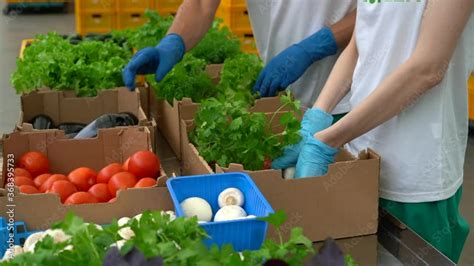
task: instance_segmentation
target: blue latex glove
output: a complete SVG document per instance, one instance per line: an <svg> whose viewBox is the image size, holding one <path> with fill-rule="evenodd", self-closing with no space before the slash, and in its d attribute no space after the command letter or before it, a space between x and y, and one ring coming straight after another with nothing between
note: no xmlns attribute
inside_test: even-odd
<svg viewBox="0 0 474 266"><path fill-rule="evenodd" d="M147 74L156 74L155 78L157 82L160 82L173 67L182 60L185 52L185 45L182 37L176 34L169 34L161 40L161 42L155 47L148 47L141 50L136 53L123 71L123 77L125 85L132 91L135 89L135 76L138 74L142 75Z"/></svg>
<svg viewBox="0 0 474 266"><path fill-rule="evenodd" d="M301 150L296 167L295 178L299 178L321 176L325 175L327 173L329 164L333 163L335 155L338 153L338 149L332 147L324 143L316 138L312 135L306 135L306 141Z"/></svg>
<svg viewBox="0 0 474 266"><path fill-rule="evenodd" d="M325 27L299 43L293 45L286 49L271 60L260 74L254 87L254 92L260 92L261 97L268 97L275 96L277 92L283 90L300 78L313 63L328 56L336 54L338 47L334 36L330 28Z"/></svg>
<svg viewBox="0 0 474 266"><path fill-rule="evenodd" d="M300 132L302 139L299 143L285 147L283 156L282 156L272 161L272 169L284 169L296 166L300 152L305 142L307 136L312 136L318 132L327 128L332 124L333 120L333 116L320 109L316 108L312 108L307 110L304 115L301 125L302 125Z"/></svg>

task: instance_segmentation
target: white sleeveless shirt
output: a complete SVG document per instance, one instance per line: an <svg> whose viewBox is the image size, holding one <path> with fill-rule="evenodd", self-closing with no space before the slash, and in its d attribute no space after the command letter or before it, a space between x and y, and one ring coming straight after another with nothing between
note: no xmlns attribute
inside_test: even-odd
<svg viewBox="0 0 474 266"><path fill-rule="evenodd" d="M446 199L454 195L463 182L463 169L468 131L467 85L468 73L468 50L474 47L467 36L474 34L467 26L459 42L443 81L428 92L397 116L348 144L347 148L354 153L369 147L379 153L382 157L381 170L380 197L391 200L410 203L436 201ZM371 4L363 0L359 0L357 8L356 38L359 55L358 61L353 78L351 104L353 108L360 104L368 95L372 93L383 80L411 56L415 48L418 38L427 0L398 2L394 1Z"/></svg>

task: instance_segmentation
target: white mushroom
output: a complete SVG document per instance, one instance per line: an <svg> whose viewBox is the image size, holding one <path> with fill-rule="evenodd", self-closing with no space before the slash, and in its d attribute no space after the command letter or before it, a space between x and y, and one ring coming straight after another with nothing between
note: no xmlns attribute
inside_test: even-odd
<svg viewBox="0 0 474 266"><path fill-rule="evenodd" d="M49 229L45 231L45 235L48 235L52 237L55 243L59 243L67 241L72 237L68 235L61 229Z"/></svg>
<svg viewBox="0 0 474 266"><path fill-rule="evenodd" d="M284 170L284 179L294 179L295 174L296 170L296 168L294 167L289 167Z"/></svg>
<svg viewBox="0 0 474 266"><path fill-rule="evenodd" d="M181 207L183 211L185 216L190 218L196 216L198 219L198 221L203 221L207 222L211 221L212 217L212 211L211 207L207 201L201 198L195 197L191 197L181 202Z"/></svg>
<svg viewBox="0 0 474 266"><path fill-rule="evenodd" d="M162 211L162 214L165 214L170 216L170 221L172 221L176 219L176 215L175 212L171 211Z"/></svg>
<svg viewBox="0 0 474 266"><path fill-rule="evenodd" d="M227 188L219 194L218 199L218 204L220 208L224 207L225 206L232 205L243 206L244 202L244 196L242 192L239 189L235 188Z"/></svg>
<svg viewBox="0 0 474 266"><path fill-rule="evenodd" d="M119 236L123 238L125 240L129 240L135 236L135 234L133 230L129 227L123 227L125 228L121 228L118 232Z"/></svg>
<svg viewBox="0 0 474 266"><path fill-rule="evenodd" d="M97 224L89 223L85 223L86 225L87 226L92 224L93 225L98 229L96 230L102 231L103 230L102 226L101 226Z"/></svg>
<svg viewBox="0 0 474 266"><path fill-rule="evenodd" d="M139 214L133 217L133 219L136 219L139 223L142 216L142 214Z"/></svg>
<svg viewBox="0 0 474 266"><path fill-rule="evenodd" d="M121 249L124 245L125 245L126 241L127 240L119 240L116 242L109 246L112 247L117 247L120 251Z"/></svg>
<svg viewBox="0 0 474 266"><path fill-rule="evenodd" d="M43 232L37 232L32 234L25 240L24 245L23 251L26 252L34 252L35 246L37 242L43 239L46 234Z"/></svg>
<svg viewBox="0 0 474 266"><path fill-rule="evenodd" d="M16 245L15 246L6 250L2 259L2 261L7 261L14 258L14 257L23 253L24 253L23 247Z"/></svg>
<svg viewBox="0 0 474 266"><path fill-rule="evenodd" d="M244 209L243 210L240 206L232 205L228 205L230 206L225 206L220 209L215 215L214 220L216 222L222 221L226 221L240 219L247 216L247 214Z"/></svg>
<svg viewBox="0 0 474 266"><path fill-rule="evenodd" d="M121 227L127 224L131 219L128 217L123 217L119 219L118 222L118 226Z"/></svg>
<svg viewBox="0 0 474 266"><path fill-rule="evenodd" d="M68 246L64 247L63 251L73 251L74 250L74 246L72 245L66 245Z"/></svg>

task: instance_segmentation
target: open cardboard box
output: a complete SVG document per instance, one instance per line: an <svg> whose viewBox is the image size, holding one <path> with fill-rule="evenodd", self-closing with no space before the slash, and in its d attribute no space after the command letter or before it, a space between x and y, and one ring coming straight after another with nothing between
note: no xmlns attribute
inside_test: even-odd
<svg viewBox="0 0 474 266"><path fill-rule="evenodd" d="M151 100L150 105L151 116L157 121L157 126L169 144L171 148L180 161L182 158L182 150L181 137L183 130L180 125L180 121L184 119L185 120L193 119L199 107L199 103L195 103L189 98L184 98L181 100L174 100L173 104L168 103L166 100L156 100L154 90L150 89ZM281 107L281 103L279 97L269 97L256 100L255 105L250 109L255 112L263 112L267 113L274 112ZM222 69L222 65L208 65L206 71L216 85L220 80L220 72Z"/></svg>
<svg viewBox="0 0 474 266"><path fill-rule="evenodd" d="M7 185L4 189L0 189L0 210L4 218L9 209L14 209L15 221L24 221L27 225L29 230L43 230L49 228L51 224L60 220L69 212L73 212L88 221L100 224L110 223L112 219L126 216L130 217L147 210L170 210L174 208L166 186L166 174L162 171L157 187L132 189L119 192L116 201L112 203L103 203L79 205L63 205L56 194L36 194L30 195L18 193L13 186L6 184L9 167L7 159L13 157L16 161L25 152L33 150L41 151L49 157L51 172L66 174L77 167L86 166L98 171L108 164L115 162L121 163L132 154L141 150L149 150L151 143L150 134L147 128L129 127L118 128L101 130L96 138L77 140L65 139L63 132L58 130L50 130L31 132L15 132L5 136L3 140L3 174L0 182Z"/></svg>
<svg viewBox="0 0 474 266"><path fill-rule="evenodd" d="M29 131L33 130L32 125L28 123L35 117L39 115L47 115L52 119L55 125L63 123L77 123L88 124L103 114L127 112L132 114L138 118L138 126L143 126L148 127L151 134L152 144L153 151L155 148L155 138L156 122L152 120L148 120L147 116L141 107L139 91L131 92L125 88L118 88L116 89L104 90L94 97L77 97L73 91L55 91L47 89L32 92L21 96L21 112L19 121L15 131Z"/></svg>
<svg viewBox="0 0 474 266"><path fill-rule="evenodd" d="M313 241L321 241L328 237L338 239L373 234L377 232L378 224L378 197L380 158L373 150L361 151L357 158L343 149L337 156L334 164L329 165L328 173L324 176L301 179L285 180L281 170L246 171L242 165L234 164L224 167L216 165L216 172L245 172L249 174L275 210L285 210L288 216L288 221L283 227L283 234L288 235L292 227L303 227L305 235ZM194 127L194 120L181 120L182 128L187 129L182 133L183 155L183 175L193 175L214 173L209 165L199 154L195 146L189 141L188 134ZM268 232L270 237L276 237L272 229Z"/></svg>

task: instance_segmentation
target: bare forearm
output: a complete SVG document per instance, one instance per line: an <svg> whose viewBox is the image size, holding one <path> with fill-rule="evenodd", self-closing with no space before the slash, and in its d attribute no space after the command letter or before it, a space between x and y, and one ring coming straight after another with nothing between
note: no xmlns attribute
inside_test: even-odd
<svg viewBox="0 0 474 266"><path fill-rule="evenodd" d="M358 57L358 52L355 43L355 39L354 37L338 59L333 69L314 106L327 112L331 113L335 107L349 91L352 83L352 78Z"/></svg>
<svg viewBox="0 0 474 266"><path fill-rule="evenodd" d="M472 0L442 1L436 1L430 0L422 23L417 45L411 57L383 80L375 90L346 116L333 126L317 134L317 138L334 147L339 147L387 121L397 115L403 110L412 104L416 104L416 100L429 90L442 81L459 39L474 7Z"/></svg>
<svg viewBox="0 0 474 266"><path fill-rule="evenodd" d="M180 7L172 25L170 28L168 33L175 33L179 35L183 38L185 44L186 50L192 49L203 37L207 32L211 26L217 9L220 3L220 0L185 0Z"/></svg>
<svg viewBox="0 0 474 266"><path fill-rule="evenodd" d="M356 10L354 10L338 22L330 26L336 40L337 45L341 49L345 48L347 46L351 39L352 34L354 30L356 18Z"/></svg>
<svg viewBox="0 0 474 266"><path fill-rule="evenodd" d="M392 118L409 106L415 103L420 96L421 96L434 85L434 80L429 78L425 73L410 62L406 62L405 64L393 73L380 84L378 88L359 105L337 123L331 127L317 135L317 138L334 147L339 147L376 127Z"/></svg>

